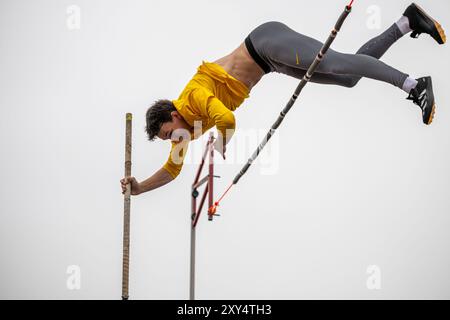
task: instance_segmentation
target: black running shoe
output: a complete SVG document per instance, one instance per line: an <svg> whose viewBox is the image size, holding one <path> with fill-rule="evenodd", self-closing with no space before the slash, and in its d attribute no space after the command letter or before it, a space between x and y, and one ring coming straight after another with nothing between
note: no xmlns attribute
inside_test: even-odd
<svg viewBox="0 0 450 320"><path fill-rule="evenodd" d="M405 10L404 14L409 20L409 24L411 29L413 30L410 36L413 38L417 38L421 33L425 33L430 35L440 44L444 44L446 41L446 36L444 31L439 23L430 16L421 8L417 4L413 3Z"/></svg>
<svg viewBox="0 0 450 320"><path fill-rule="evenodd" d="M405 99L411 100L422 109L423 122L428 125L432 123L435 112L435 103L433 91L432 86L432 82L431 77L423 77L416 79L418 83L416 87L411 90L408 97Z"/></svg>

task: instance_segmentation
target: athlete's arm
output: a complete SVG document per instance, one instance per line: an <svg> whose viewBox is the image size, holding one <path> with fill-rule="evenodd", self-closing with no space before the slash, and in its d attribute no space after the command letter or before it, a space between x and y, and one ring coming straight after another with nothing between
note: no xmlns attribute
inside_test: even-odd
<svg viewBox="0 0 450 320"><path fill-rule="evenodd" d="M125 193L127 184L131 182L131 195L138 195L145 192L158 188L170 182L175 179L163 168L161 168L150 177L147 179L139 183L134 177L127 177L121 180L122 193Z"/></svg>
<svg viewBox="0 0 450 320"><path fill-rule="evenodd" d="M158 188L174 180L179 174L183 165L184 157L186 153L189 141L185 142L172 142L172 144L169 156L166 162L163 167L156 172L150 177L143 181L139 183L134 177L127 177L121 180L122 190L123 194L126 190L126 185L131 182L131 195L137 195Z"/></svg>
<svg viewBox="0 0 450 320"><path fill-rule="evenodd" d="M236 124L235 119L233 112L224 105L219 99L205 91L200 90L196 90L194 93L195 100L199 101L200 112L205 116L213 120L218 131L219 136L214 145L215 149L219 151L225 159L224 155L226 150L225 146L231 139L234 133Z"/></svg>

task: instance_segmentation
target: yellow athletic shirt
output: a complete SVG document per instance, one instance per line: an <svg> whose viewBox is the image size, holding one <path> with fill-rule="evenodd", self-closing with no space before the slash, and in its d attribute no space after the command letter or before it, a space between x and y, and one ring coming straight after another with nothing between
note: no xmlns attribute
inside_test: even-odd
<svg viewBox="0 0 450 320"><path fill-rule="evenodd" d="M177 100L172 100L174 106L188 124L194 126L194 121L201 121L201 134L214 126L216 126L218 131L229 140L235 128L235 119L232 111L236 110L249 95L249 90L246 85L229 74L219 64L202 61L202 64L197 68L197 72L188 83L180 95ZM171 142L171 150L167 161L163 167L174 178L180 173L183 163L189 141L185 140L184 142ZM191 140L198 138L194 136L194 130L191 131Z"/></svg>

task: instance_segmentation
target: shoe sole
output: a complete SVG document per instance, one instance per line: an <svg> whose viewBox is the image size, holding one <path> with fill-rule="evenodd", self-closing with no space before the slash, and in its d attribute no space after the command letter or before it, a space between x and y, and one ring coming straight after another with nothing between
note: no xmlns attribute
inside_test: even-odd
<svg viewBox="0 0 450 320"><path fill-rule="evenodd" d="M430 95L429 98L431 98L433 102L432 108L430 113L426 122L426 125L430 125L432 122L433 121L436 110L436 105L433 90L432 78L431 77L427 77L427 81L429 82L427 87L427 91L429 94Z"/></svg>
<svg viewBox="0 0 450 320"><path fill-rule="evenodd" d="M429 125L432 123L435 113L435 111L436 107L435 102L432 107L432 110L429 118L426 124Z"/></svg>
<svg viewBox="0 0 450 320"><path fill-rule="evenodd" d="M434 19L423 10L420 6L415 3L413 3L421 13L431 20L434 24L439 36L439 39L434 39L438 41L438 43L442 44L446 43L446 37L445 32L442 27L441 24Z"/></svg>

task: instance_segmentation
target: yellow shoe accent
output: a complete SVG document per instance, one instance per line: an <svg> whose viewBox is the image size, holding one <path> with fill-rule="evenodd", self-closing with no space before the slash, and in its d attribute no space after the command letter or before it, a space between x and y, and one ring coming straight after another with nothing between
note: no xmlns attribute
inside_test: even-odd
<svg viewBox="0 0 450 320"><path fill-rule="evenodd" d="M443 43L446 43L446 36L444 31L441 25L434 19L423 10L420 6L415 3L413 4L425 15L431 20L434 22L436 29L437 29Z"/></svg>
<svg viewBox="0 0 450 320"><path fill-rule="evenodd" d="M444 43L446 43L446 36L444 31L441 25L436 21L434 21L436 27L443 42Z"/></svg>
<svg viewBox="0 0 450 320"><path fill-rule="evenodd" d="M433 104L432 109L432 111L429 119L427 125L430 125L432 122L434 117L435 111L435 104Z"/></svg>

